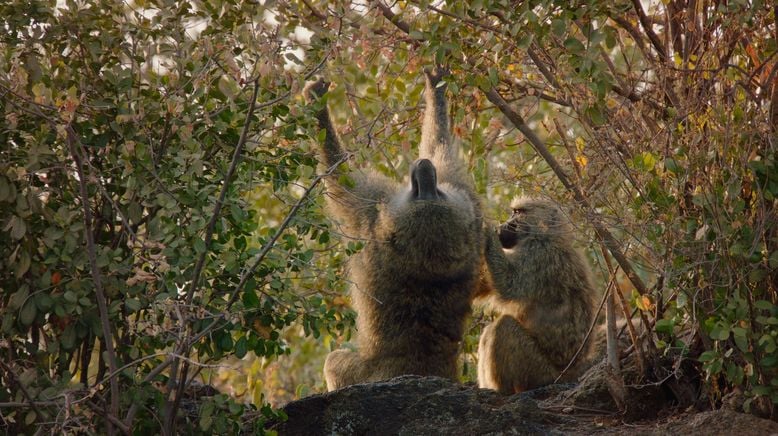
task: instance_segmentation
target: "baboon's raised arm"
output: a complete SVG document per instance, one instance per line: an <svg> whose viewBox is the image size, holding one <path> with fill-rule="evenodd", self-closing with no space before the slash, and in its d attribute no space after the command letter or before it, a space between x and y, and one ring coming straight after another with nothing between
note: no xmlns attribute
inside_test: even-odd
<svg viewBox="0 0 778 436"><path fill-rule="evenodd" d="M515 267L504 252L495 230L488 225L485 231L485 248L484 252L485 258L492 284L492 288L493 296L500 300L513 300L522 299L522 293L526 292L526 287L520 285L521 277L516 274Z"/></svg>
<svg viewBox="0 0 778 436"><path fill-rule="evenodd" d="M321 107L316 113L316 117L320 128L325 130L325 139L323 144L321 144L321 154L324 159L324 163L328 168L344 162L348 153L342 147L339 136L332 123L326 102L320 102ZM306 87L304 93L307 103L311 104L320 99L327 93L330 83L320 78L317 81L310 84Z"/></svg>
<svg viewBox="0 0 778 436"><path fill-rule="evenodd" d="M340 168L333 172L333 175L324 181L330 198L328 202L333 214L348 227L352 237L364 236L357 232L363 222L373 223L377 216L379 203L386 201L392 191L392 185L389 180L378 174L366 174L360 171L344 171ZM345 163L349 153L343 148L338 134L332 122L326 102L319 101L320 107L315 114L320 128L325 131L325 137L323 142L318 145L323 165L328 169ZM304 95L308 104L316 104L328 91L329 82L319 79L305 87Z"/></svg>
<svg viewBox="0 0 778 436"><path fill-rule="evenodd" d="M419 151L419 158L430 159L437 169L439 181L472 190L470 178L465 169L464 164L459 155L459 148L455 145L450 132L447 101L445 96L447 87L443 80L448 74L448 70L440 66L430 69L425 69L425 110L422 129L422 136Z"/></svg>

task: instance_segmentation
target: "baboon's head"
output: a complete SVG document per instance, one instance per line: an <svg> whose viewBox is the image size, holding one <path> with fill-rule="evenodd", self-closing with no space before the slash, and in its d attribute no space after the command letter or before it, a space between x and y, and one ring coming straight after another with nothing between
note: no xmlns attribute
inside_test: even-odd
<svg viewBox="0 0 778 436"><path fill-rule="evenodd" d="M560 209L553 203L547 200L534 198L520 198L511 203L512 214L509 220L499 227L499 237L502 247L506 249L512 249L523 240L529 238L548 238L569 236L570 232L567 222Z"/></svg>
<svg viewBox="0 0 778 436"><path fill-rule="evenodd" d="M401 264L396 266L411 271L420 278L438 280L450 277L475 264L473 258L478 256L478 244L480 219L477 215L472 201L465 192L447 183L438 183L436 168L429 159L421 159L412 164L410 178L410 189L401 190L381 213L379 225L380 229L380 238L388 243L388 248Z"/></svg>

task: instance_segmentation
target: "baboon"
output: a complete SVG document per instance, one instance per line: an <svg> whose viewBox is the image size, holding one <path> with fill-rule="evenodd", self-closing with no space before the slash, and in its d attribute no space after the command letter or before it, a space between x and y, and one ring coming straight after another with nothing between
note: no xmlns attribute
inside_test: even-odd
<svg viewBox="0 0 778 436"><path fill-rule="evenodd" d="M364 248L349 260L352 304L357 313L357 351L337 350L328 355L323 369L329 391L353 384L381 380L405 374L440 376L455 379L457 374L456 358L478 280L483 241L481 206L463 162L450 138L443 68L426 71L425 110L418 160L412 164L408 183L399 184L378 173L351 171L346 179L340 170L325 180L330 214L340 222L346 235L365 241ZM328 167L336 165L346 156L324 102L316 114L325 136L321 149L322 163ZM328 84L320 80L307 88L306 97L311 101L326 94Z"/></svg>
<svg viewBox="0 0 778 436"><path fill-rule="evenodd" d="M573 226L559 208L549 201L522 197L512 204L513 213L510 219L499 227L499 233L487 231L485 246L485 261L490 278L488 282L493 292L486 298L499 317L482 331L479 346L478 380L480 388L490 388L505 394L512 394L552 383L566 366L580 346L595 314L595 293L588 264L582 253L572 246ZM582 364L569 369L563 381L575 380L579 374ZM585 362L590 347L586 347L577 361Z"/></svg>

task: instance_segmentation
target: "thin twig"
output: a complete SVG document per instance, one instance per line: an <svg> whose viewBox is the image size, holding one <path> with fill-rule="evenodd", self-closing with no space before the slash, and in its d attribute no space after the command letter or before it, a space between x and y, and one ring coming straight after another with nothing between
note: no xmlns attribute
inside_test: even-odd
<svg viewBox="0 0 778 436"><path fill-rule="evenodd" d="M610 286L604 294L602 299L599 305L596 313L591 322L588 330L584 339L580 345L576 352L570 360L567 365L560 373L554 381L554 383L558 383L559 381L566 373L576 362L579 356L586 346L595 327L597 323L597 320L608 297L610 292Z"/></svg>
<svg viewBox="0 0 778 436"><path fill-rule="evenodd" d="M10 366L4 362L0 361L0 366L2 366L6 373L8 377L12 382L18 386L23 396L27 399L28 403L20 403L22 404L26 404L30 407L35 411L37 417L43 416L41 412L37 406L41 403L36 402L29 392L26 388L18 378ZM7 403L10 404L20 404L18 403Z"/></svg>

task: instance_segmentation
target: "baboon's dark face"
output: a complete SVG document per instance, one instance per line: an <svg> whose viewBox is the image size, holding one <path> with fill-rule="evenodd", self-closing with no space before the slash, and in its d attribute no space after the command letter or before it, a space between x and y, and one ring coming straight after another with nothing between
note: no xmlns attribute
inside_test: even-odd
<svg viewBox="0 0 778 436"><path fill-rule="evenodd" d="M512 206L512 214L509 220L499 227L499 238L503 249L513 249L524 239L530 237L542 237L559 235L565 232L559 209L552 203L545 200L533 199L519 199Z"/></svg>
<svg viewBox="0 0 778 436"><path fill-rule="evenodd" d="M518 226L517 222L512 219L500 226L499 231L499 239L503 248L508 249L514 248L518 243L519 239Z"/></svg>
<svg viewBox="0 0 778 436"><path fill-rule="evenodd" d="M410 175L411 183L410 189L399 193L387 206L380 216L382 233L380 237L388 243L386 247L394 252L393 259L399 259L401 263L398 267L413 271L422 277L433 279L451 275L464 268L469 268L474 262L472 257L477 256L477 242L479 223L473 204L466 193L446 183L437 183L436 167L428 159L421 159L412 166Z"/></svg>
<svg viewBox="0 0 778 436"><path fill-rule="evenodd" d="M445 200L445 195L438 189L437 178L437 174L436 169L430 160L426 159L420 159L413 164L411 170L411 182L412 186L411 193L411 201L428 200Z"/></svg>

